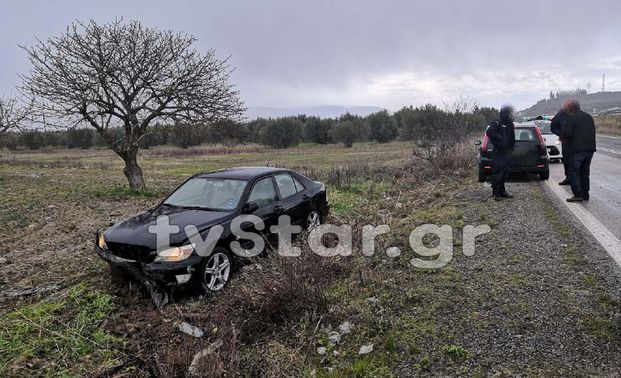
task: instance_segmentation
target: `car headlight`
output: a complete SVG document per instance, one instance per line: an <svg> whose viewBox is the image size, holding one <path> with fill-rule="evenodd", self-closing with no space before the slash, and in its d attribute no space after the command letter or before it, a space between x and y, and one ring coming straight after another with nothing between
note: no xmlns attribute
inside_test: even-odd
<svg viewBox="0 0 621 378"><path fill-rule="evenodd" d="M171 248L158 252L157 256L155 259L156 262L179 262L187 259L192 253L194 249L193 245L189 244L184 246Z"/></svg>
<svg viewBox="0 0 621 378"><path fill-rule="evenodd" d="M556 140L555 144L557 145L561 145L561 143L560 139L558 140Z"/></svg>
<svg viewBox="0 0 621 378"><path fill-rule="evenodd" d="M98 236L97 244L100 249L106 249L107 247L104 236L103 232L100 232Z"/></svg>

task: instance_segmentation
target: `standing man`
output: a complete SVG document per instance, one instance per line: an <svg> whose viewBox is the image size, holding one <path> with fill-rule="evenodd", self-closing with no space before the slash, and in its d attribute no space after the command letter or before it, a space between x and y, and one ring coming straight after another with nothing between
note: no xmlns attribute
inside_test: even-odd
<svg viewBox="0 0 621 378"><path fill-rule="evenodd" d="M505 183L509 175L509 171L513 150L515 145L514 111L511 106L503 106L500 111L499 119L491 122L487 129L486 134L489 138L493 146L491 153L493 161L493 168L491 178L491 183L493 191L493 199L497 201L507 198L512 198L512 196L506 192Z"/></svg>
<svg viewBox="0 0 621 378"><path fill-rule="evenodd" d="M566 123L567 122L569 105L569 100L565 102L565 103L563 108L559 110L553 118L551 122L551 131L560 138L561 134ZM559 185L569 185L570 183L569 176L570 178L570 153L569 146L561 139L561 144L562 153L563 157L562 160L564 168L565 179L560 182L559 181Z"/></svg>
<svg viewBox="0 0 621 378"><path fill-rule="evenodd" d="M589 180L591 160L596 150L596 132L593 118L588 114L580 110L580 103L575 100L567 102L567 109L568 115L566 124L562 131L561 136L563 143L569 147L570 153L570 176L569 176L573 197L567 199L568 202L579 202L589 200L590 180Z"/></svg>

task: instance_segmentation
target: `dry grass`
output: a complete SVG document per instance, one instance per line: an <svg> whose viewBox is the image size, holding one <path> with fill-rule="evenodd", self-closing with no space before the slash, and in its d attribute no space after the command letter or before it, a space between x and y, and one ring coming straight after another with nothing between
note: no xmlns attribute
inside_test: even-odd
<svg viewBox="0 0 621 378"><path fill-rule="evenodd" d="M621 115L609 115L605 116L599 116L595 117L596 128L598 133L609 135L621 135Z"/></svg>
<svg viewBox="0 0 621 378"><path fill-rule="evenodd" d="M283 361L267 365L264 355L255 353L258 345L267 345L271 342L286 343L286 349L307 352L314 346L314 334L320 321L327 316L329 303L326 295L329 285L345 273L345 265L338 260L321 258L306 248L301 257L282 257L276 254L267 259L261 259L241 269L226 290L222 293L209 299L207 305L198 307L199 311L191 311L183 314L183 320L210 332L207 340L197 340L181 334L182 341L173 348L163 348L156 344L161 353L149 362L160 376L177 376L185 374L195 354L209 345L218 342L222 343L205 364L200 365L200 376L227 376L268 375L273 376L292 373L291 369L300 369L302 365L294 366L283 366Z"/></svg>
<svg viewBox="0 0 621 378"><path fill-rule="evenodd" d="M242 145L229 146L225 145L206 145L184 149L172 147L163 147L155 149L143 150L143 155L149 157L174 157L172 158L213 155L224 155L248 153L258 153L267 151L269 148L265 146L256 144L244 144Z"/></svg>
<svg viewBox="0 0 621 378"><path fill-rule="evenodd" d="M421 179L442 176L451 176L453 175L462 176L470 174L475 163L474 157L476 152L476 148L470 140L455 144L442 142L414 148L411 160L408 165L415 175Z"/></svg>

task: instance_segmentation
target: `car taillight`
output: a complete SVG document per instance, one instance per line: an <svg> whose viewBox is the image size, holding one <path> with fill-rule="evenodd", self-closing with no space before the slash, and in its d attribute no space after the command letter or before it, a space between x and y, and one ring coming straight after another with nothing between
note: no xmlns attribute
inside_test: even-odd
<svg viewBox="0 0 621 378"><path fill-rule="evenodd" d="M536 127L534 128L538 138L542 146L545 148L545 141L539 128Z"/></svg>
<svg viewBox="0 0 621 378"><path fill-rule="evenodd" d="M481 146L481 150L484 152L487 152L488 147L489 137L486 135L485 135L482 142Z"/></svg>

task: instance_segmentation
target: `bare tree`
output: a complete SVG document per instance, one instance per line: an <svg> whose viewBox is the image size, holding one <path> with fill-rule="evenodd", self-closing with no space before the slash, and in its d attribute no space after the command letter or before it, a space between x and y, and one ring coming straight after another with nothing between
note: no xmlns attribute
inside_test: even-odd
<svg viewBox="0 0 621 378"><path fill-rule="evenodd" d="M156 120L193 123L209 123L222 119L239 117L244 110L239 94L229 82L230 68L226 59L218 60L213 49L202 55L191 47L196 39L186 34L145 27L135 21L128 23L118 20L101 26L92 20L87 23L74 23L60 36L41 41L32 47L22 47L27 53L33 66L29 75L22 76L22 91L38 99L37 105L54 119L64 123L63 127L74 127L80 124L90 125L102 136L110 148L125 161L124 173L132 189L144 188L143 174L137 160L140 139L147 134L149 125ZM114 132L115 127L121 127L125 135L119 139Z"/></svg>
<svg viewBox="0 0 621 378"><path fill-rule="evenodd" d="M19 129L29 117L31 113L31 109L30 105L24 105L19 103L17 99L8 97L4 98L0 97L0 135L1 135L10 130Z"/></svg>

